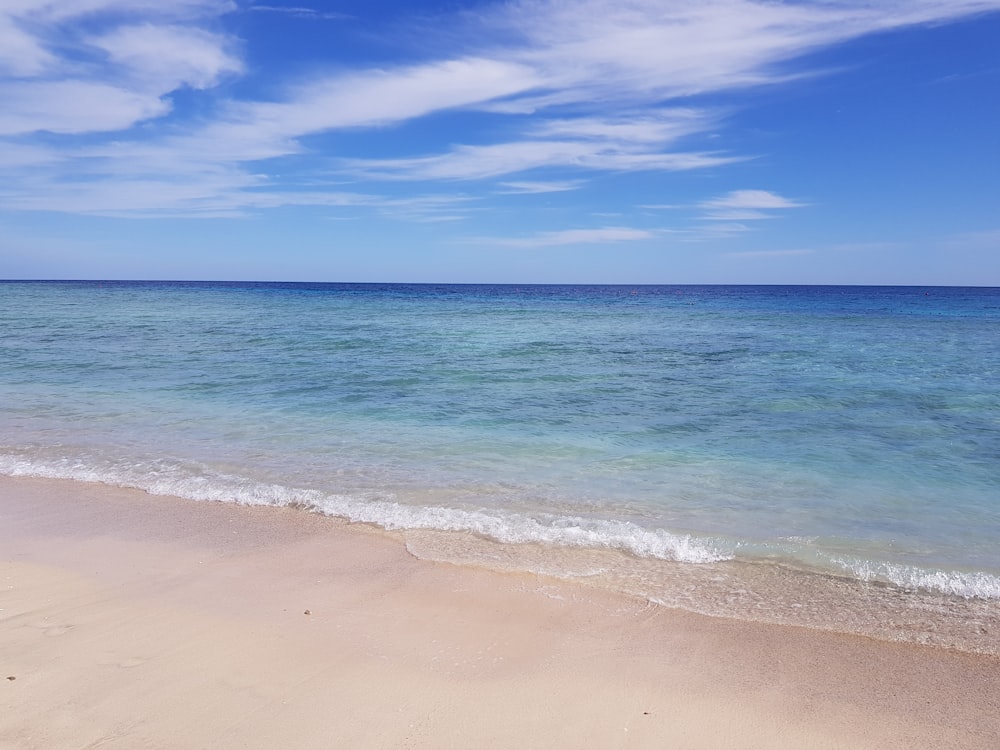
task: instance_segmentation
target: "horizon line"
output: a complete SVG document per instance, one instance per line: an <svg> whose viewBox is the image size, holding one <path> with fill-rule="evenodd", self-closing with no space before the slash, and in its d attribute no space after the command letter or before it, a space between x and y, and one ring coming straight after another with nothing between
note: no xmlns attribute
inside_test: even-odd
<svg viewBox="0 0 1000 750"><path fill-rule="evenodd" d="M226 279L172 279L118 278L0 278L0 283L50 283L169 284L254 284L287 285L420 286L496 286L519 287L529 286L542 287L628 287L633 288L654 287L773 287L862 288L941 288L964 289L1000 289L1000 285L889 283L792 283L770 282L753 283L705 282L643 282L639 283L621 282L518 282L394 281L314 281L292 280Z"/></svg>

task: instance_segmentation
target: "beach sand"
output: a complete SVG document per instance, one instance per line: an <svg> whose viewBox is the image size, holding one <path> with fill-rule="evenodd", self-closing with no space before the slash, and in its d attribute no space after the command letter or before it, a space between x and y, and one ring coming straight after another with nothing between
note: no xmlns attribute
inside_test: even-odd
<svg viewBox="0 0 1000 750"><path fill-rule="evenodd" d="M191 502L94 484L0 478L0 748L15 748L952 748L1000 748L1000 659L802 629L702 617L570 582L417 560L395 535L295 510Z"/></svg>

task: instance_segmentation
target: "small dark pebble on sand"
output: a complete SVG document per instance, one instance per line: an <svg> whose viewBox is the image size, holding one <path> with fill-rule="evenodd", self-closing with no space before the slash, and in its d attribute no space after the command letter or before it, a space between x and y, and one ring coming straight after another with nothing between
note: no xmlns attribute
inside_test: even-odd
<svg viewBox="0 0 1000 750"><path fill-rule="evenodd" d="M304 611L305 616L306 615L311 615L311 611L307 609L307 610Z"/></svg>
<svg viewBox="0 0 1000 750"><path fill-rule="evenodd" d="M16 680L16 676L11 675L6 678L8 681L12 681Z"/></svg>

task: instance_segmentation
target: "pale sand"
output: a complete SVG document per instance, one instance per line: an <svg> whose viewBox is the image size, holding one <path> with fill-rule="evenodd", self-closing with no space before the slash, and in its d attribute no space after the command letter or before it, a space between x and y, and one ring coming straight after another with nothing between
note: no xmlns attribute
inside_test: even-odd
<svg viewBox="0 0 1000 750"><path fill-rule="evenodd" d="M396 537L298 511L201 504L90 484L0 478L0 747L7 748L815 748L1000 748L1000 660L834 634L700 617L552 579L430 563L412 558Z"/></svg>

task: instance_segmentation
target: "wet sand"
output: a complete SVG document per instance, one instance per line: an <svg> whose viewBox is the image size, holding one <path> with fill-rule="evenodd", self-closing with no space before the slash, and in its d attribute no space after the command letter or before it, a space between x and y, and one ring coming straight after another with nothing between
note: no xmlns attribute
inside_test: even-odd
<svg viewBox="0 0 1000 750"><path fill-rule="evenodd" d="M0 748L327 748L331 747L722 748L995 748L1000 746L1000 659L819 631L703 617L571 582L415 559L395 535L295 510L198 503L87 483L1 478L0 483Z"/></svg>

